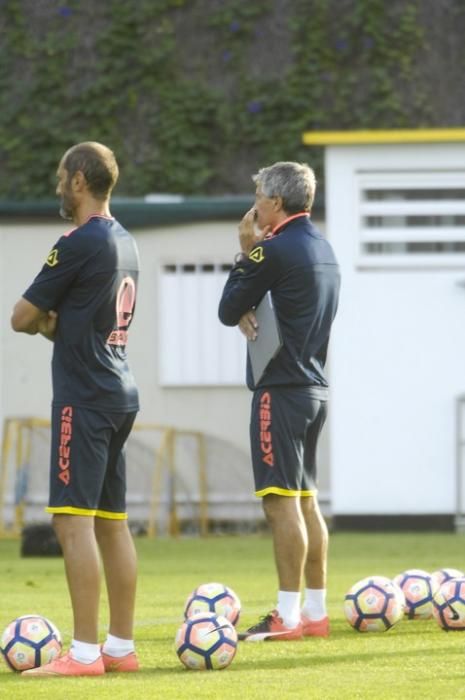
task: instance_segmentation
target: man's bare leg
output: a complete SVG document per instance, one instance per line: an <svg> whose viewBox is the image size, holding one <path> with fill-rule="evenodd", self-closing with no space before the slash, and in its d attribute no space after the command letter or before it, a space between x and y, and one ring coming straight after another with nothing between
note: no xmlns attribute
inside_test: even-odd
<svg viewBox="0 0 465 700"><path fill-rule="evenodd" d="M301 497L300 502L302 512L306 527L308 539L308 548L304 570L305 583L307 588L316 589L326 589L327 565L328 541L328 532L326 524L320 510L316 497L309 497Z"/></svg>
<svg viewBox="0 0 465 700"><path fill-rule="evenodd" d="M133 640L133 632L137 571L137 559L134 544L126 520L113 520L96 517L95 522L95 531L103 562L110 609L110 621L109 632L116 637L127 640Z"/></svg>
<svg viewBox="0 0 465 700"><path fill-rule="evenodd" d="M309 543L307 556L304 569L305 587L302 615L304 634L308 636L326 637L329 633L329 624L326 606L326 594L328 539L328 533L326 524L320 510L316 497L301 497L301 506L307 529Z"/></svg>
<svg viewBox="0 0 465 700"><path fill-rule="evenodd" d="M301 586L303 573L307 552L308 541L306 526L302 514L298 497L289 497L270 494L263 497L263 508L272 533L276 566L278 575L279 587L280 591L299 591Z"/></svg>
<svg viewBox="0 0 465 700"><path fill-rule="evenodd" d="M307 533L298 498L269 494L263 498L263 507L272 532L275 561L278 576L279 588L276 609L285 627L289 629L296 629L296 634L300 637L300 591L307 548Z"/></svg>
<svg viewBox="0 0 465 700"><path fill-rule="evenodd" d="M94 528L94 518L89 516L54 514L53 519L53 525L63 551L66 575L72 604L74 627L73 638L82 642L93 644L98 644L98 614L100 591L100 562Z"/></svg>

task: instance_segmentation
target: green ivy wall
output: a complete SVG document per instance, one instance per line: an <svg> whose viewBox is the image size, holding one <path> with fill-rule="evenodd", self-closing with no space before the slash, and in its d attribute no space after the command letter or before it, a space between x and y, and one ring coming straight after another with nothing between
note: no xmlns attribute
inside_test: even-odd
<svg viewBox="0 0 465 700"><path fill-rule="evenodd" d="M154 192L205 194L248 192L251 188L250 176L260 166L282 159L308 160L321 170L321 150L302 147L301 134L307 130L464 125L463 91L465 3L460 0L267 0L75 0L0 0L0 199L30 199L50 196L54 192L56 164L65 148L81 140L100 140L115 149L122 172L117 194L131 196ZM454 95L442 85L452 78L447 66L461 78ZM441 71L441 88L432 84L433 71Z"/></svg>

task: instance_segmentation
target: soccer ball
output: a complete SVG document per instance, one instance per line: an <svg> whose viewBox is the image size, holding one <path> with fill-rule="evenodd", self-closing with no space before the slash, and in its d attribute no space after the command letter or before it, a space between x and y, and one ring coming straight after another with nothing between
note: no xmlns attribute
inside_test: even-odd
<svg viewBox="0 0 465 700"><path fill-rule="evenodd" d="M386 577L382 576L371 576L363 579L354 584L346 594L344 604L344 613L350 625L360 632L382 632L388 630L402 618L405 605L405 598L399 587Z"/></svg>
<svg viewBox="0 0 465 700"><path fill-rule="evenodd" d="M455 630L465 630L465 577L446 580L435 594L433 600L433 613L434 617L440 626L446 631Z"/></svg>
<svg viewBox="0 0 465 700"><path fill-rule="evenodd" d="M175 639L175 649L180 660L188 669L199 670L212 670L226 668L232 661L236 652L238 639L236 630L229 620L224 617L211 612L197 613L186 620L178 630Z"/></svg>
<svg viewBox="0 0 465 700"><path fill-rule="evenodd" d="M465 577L465 573L459 570L451 568L443 568L432 573L431 575L435 581L438 587L439 587L446 581L450 580L454 578L461 578Z"/></svg>
<svg viewBox="0 0 465 700"><path fill-rule="evenodd" d="M4 630L0 643L0 649L7 663L12 670L21 671L34 668L48 663L60 655L62 647L61 635L53 623L44 617L36 615L26 615L13 620Z"/></svg>
<svg viewBox="0 0 465 700"><path fill-rule="evenodd" d="M428 619L432 617L433 613L433 596L438 588L438 584L431 574L421 569L410 569L398 575L392 580L400 586L405 596L406 602L405 614L410 619Z"/></svg>
<svg viewBox="0 0 465 700"><path fill-rule="evenodd" d="M195 614L199 613L212 612L227 618L233 625L237 625L241 609L241 603L239 598L232 589L220 583L213 582L198 586L188 597L185 604L184 617L186 620Z"/></svg>

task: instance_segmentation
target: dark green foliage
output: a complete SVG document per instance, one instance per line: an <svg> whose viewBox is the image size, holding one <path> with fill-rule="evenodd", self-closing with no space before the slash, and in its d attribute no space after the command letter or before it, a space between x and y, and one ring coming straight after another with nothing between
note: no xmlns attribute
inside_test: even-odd
<svg viewBox="0 0 465 700"><path fill-rule="evenodd" d="M2 0L0 8L0 198L21 199L50 196L55 186L54 174L59 157L67 147L81 140L100 140L115 149L122 171L118 195L140 195L156 191L208 194L244 192L251 190L250 176L259 167L279 159L309 160L319 168L321 152L302 147L301 137L304 130L408 127L457 125L463 109L439 95L435 104L428 62L435 51L438 70L465 56L461 42L452 42L447 55L448 33L436 42L439 21L452 36L464 35L465 11L460 0L391 0L167 0L68 0ZM443 10L432 24L424 6L438 7ZM459 92L456 104L464 105ZM449 109L450 123L443 113Z"/></svg>

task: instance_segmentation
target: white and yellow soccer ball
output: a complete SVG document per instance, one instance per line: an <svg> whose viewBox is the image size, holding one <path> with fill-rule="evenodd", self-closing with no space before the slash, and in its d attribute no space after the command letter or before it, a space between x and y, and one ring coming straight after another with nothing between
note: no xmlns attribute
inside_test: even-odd
<svg viewBox="0 0 465 700"><path fill-rule="evenodd" d="M420 569L409 569L394 577L394 581L402 590L405 596L406 604L405 615L410 619L430 619L433 615L433 597L439 586L435 578L429 573Z"/></svg>
<svg viewBox="0 0 465 700"><path fill-rule="evenodd" d="M235 592L229 587L217 582L212 582L198 586L187 598L184 610L184 617L186 620L197 613L211 612L225 617L235 626L239 619L241 608L241 603L239 598Z"/></svg>
<svg viewBox="0 0 465 700"><path fill-rule="evenodd" d="M371 576L358 581L350 588L345 597L344 604L344 612L347 620L354 629L361 632L382 632L388 630L401 620L404 614L405 598L400 588L389 578L382 576Z"/></svg>
<svg viewBox="0 0 465 700"><path fill-rule="evenodd" d="M8 666L15 671L22 671L38 667L48 663L60 656L62 648L61 635L55 625L45 617L31 614L20 617L9 623L3 632L0 643L0 649Z"/></svg>
<svg viewBox="0 0 465 700"><path fill-rule="evenodd" d="M175 639L175 650L180 660L186 668L193 670L217 670L226 668L232 661L236 653L238 640L237 633L231 622L224 617L211 612L198 613L188 618L178 629Z"/></svg>
<svg viewBox="0 0 465 700"><path fill-rule="evenodd" d="M465 630L465 577L459 577L445 580L434 595L433 602L433 616L441 627L446 631L461 630Z"/></svg>

